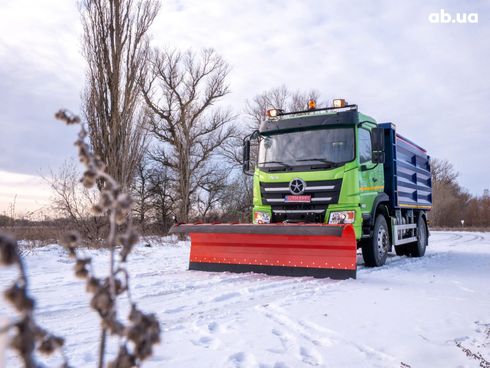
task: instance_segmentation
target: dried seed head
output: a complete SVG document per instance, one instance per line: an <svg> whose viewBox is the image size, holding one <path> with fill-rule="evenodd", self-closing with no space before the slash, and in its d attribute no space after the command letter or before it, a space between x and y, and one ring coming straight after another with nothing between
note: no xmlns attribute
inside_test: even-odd
<svg viewBox="0 0 490 368"><path fill-rule="evenodd" d="M76 276L80 278L84 278L88 277L89 273L88 268L87 270L87 265L91 263L91 259L90 258L87 258L83 259L77 259L76 263L74 267L75 273Z"/></svg>
<svg viewBox="0 0 490 368"><path fill-rule="evenodd" d="M33 310L35 302L32 298L28 296L25 287L21 286L20 287L17 283L5 290L4 295L7 300L20 312L29 310Z"/></svg>
<svg viewBox="0 0 490 368"><path fill-rule="evenodd" d="M123 324L115 319L107 319L103 321L103 325L109 330L111 334L122 336L124 334L125 328L124 324Z"/></svg>
<svg viewBox="0 0 490 368"><path fill-rule="evenodd" d="M78 134L78 136L80 140L84 141L85 137L86 138L88 134L87 130L86 130L84 125L82 125L80 130Z"/></svg>
<svg viewBox="0 0 490 368"><path fill-rule="evenodd" d="M95 171L90 169L85 171L81 180L84 186L89 189L95 186L97 176Z"/></svg>
<svg viewBox="0 0 490 368"><path fill-rule="evenodd" d="M41 342L41 343L38 348L39 352L49 355L51 354L57 349L61 348L64 344L64 340L63 338L51 335L47 335Z"/></svg>
<svg viewBox="0 0 490 368"><path fill-rule="evenodd" d="M100 283L98 279L94 277L90 277L87 281L86 289L87 291L92 293L96 292L96 291L100 285Z"/></svg>
<svg viewBox="0 0 490 368"><path fill-rule="evenodd" d="M23 357L25 361L32 360L32 353L35 348L35 339L34 334L31 333L33 328L33 322L30 316L26 316L15 325L17 332L11 342L11 347L19 352L19 354Z"/></svg>
<svg viewBox="0 0 490 368"><path fill-rule="evenodd" d="M114 281L115 287L115 291L116 295L119 295L123 293L127 290L127 286L119 279L115 278Z"/></svg>
<svg viewBox="0 0 490 368"><path fill-rule="evenodd" d="M136 305L133 304L129 315L128 318L133 324L137 324L140 323L143 317L143 313L139 310L137 309Z"/></svg>
<svg viewBox="0 0 490 368"><path fill-rule="evenodd" d="M103 215L104 211L104 210L100 204L94 204L91 209L93 214L96 216L98 216Z"/></svg>
<svg viewBox="0 0 490 368"><path fill-rule="evenodd" d="M118 355L114 361L110 362L109 361L108 368L132 368L136 366L136 360L135 356L129 353L126 347L127 346L122 346L119 351Z"/></svg>
<svg viewBox="0 0 490 368"><path fill-rule="evenodd" d="M15 263L19 262L19 257L17 247L17 242L13 239L9 237L4 235L0 235L0 264L5 265L11 265Z"/></svg>
<svg viewBox="0 0 490 368"><path fill-rule="evenodd" d="M81 236L80 238L80 234L76 231L70 231L66 233L65 233L63 238L62 240L62 244L67 248L76 248L80 242Z"/></svg>
<svg viewBox="0 0 490 368"><path fill-rule="evenodd" d="M39 326L35 326L34 331L33 330L34 334L36 340L41 340L48 336L48 332L44 329Z"/></svg>
<svg viewBox="0 0 490 368"><path fill-rule="evenodd" d="M79 245L80 241L80 234L76 231L70 231L66 233L65 233L62 238L61 243L67 250L71 258L76 258L76 247Z"/></svg>
<svg viewBox="0 0 490 368"><path fill-rule="evenodd" d="M117 198L117 202L121 209L125 210L129 210L131 207L132 201L130 196L126 193L120 193Z"/></svg>
<svg viewBox="0 0 490 368"><path fill-rule="evenodd" d="M63 110L59 110L55 115L55 118L64 122L68 125L71 125L80 123L80 118L77 116L71 113L70 111L62 109Z"/></svg>
<svg viewBox="0 0 490 368"><path fill-rule="evenodd" d="M114 197L111 191L109 190L103 190L100 195L100 200L99 204L103 209L107 209L111 208L114 201Z"/></svg>
<svg viewBox="0 0 490 368"><path fill-rule="evenodd" d="M147 338L140 343L136 345L135 353L138 358L142 360L146 359L147 358L152 355L152 345L151 343Z"/></svg>
<svg viewBox="0 0 490 368"><path fill-rule="evenodd" d="M95 293L91 301L91 307L97 311L102 318L106 318L110 314L114 304L110 294L108 285L104 285L99 287Z"/></svg>
<svg viewBox="0 0 490 368"><path fill-rule="evenodd" d="M78 141L74 144L78 146L79 150L78 155L79 153L79 159L82 164L87 165L90 163L90 152L88 146L81 140Z"/></svg>
<svg viewBox="0 0 490 368"><path fill-rule="evenodd" d="M105 172L106 166L105 164L100 157L101 156L95 156L94 159L94 163L97 169L101 171L101 172Z"/></svg>
<svg viewBox="0 0 490 368"><path fill-rule="evenodd" d="M52 354L55 350L56 348L51 339L44 339L38 348L39 352L48 355Z"/></svg>
<svg viewBox="0 0 490 368"><path fill-rule="evenodd" d="M145 359L152 354L152 346L160 341L160 326L158 321L154 314L145 314L137 309L133 304L129 317L128 317L132 324L127 333L127 337L135 344L135 355L140 359Z"/></svg>
<svg viewBox="0 0 490 368"><path fill-rule="evenodd" d="M126 223L128 215L128 211L123 209L117 208L115 214L115 220L117 225L122 225Z"/></svg>
<svg viewBox="0 0 490 368"><path fill-rule="evenodd" d="M133 247L138 241L139 239L138 235L133 229L129 229L126 233L119 236L118 241L122 246L121 254L120 252L122 262L126 262L127 258Z"/></svg>

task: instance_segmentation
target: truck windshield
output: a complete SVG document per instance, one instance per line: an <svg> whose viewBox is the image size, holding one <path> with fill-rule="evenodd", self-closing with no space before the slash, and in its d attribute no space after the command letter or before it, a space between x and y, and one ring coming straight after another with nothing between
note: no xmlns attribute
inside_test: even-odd
<svg viewBox="0 0 490 368"><path fill-rule="evenodd" d="M354 129L351 127L347 128L334 128L292 132L263 136L260 142L258 163L261 167L272 165L287 167L312 164L319 165L336 166L353 160L355 156L354 147Z"/></svg>

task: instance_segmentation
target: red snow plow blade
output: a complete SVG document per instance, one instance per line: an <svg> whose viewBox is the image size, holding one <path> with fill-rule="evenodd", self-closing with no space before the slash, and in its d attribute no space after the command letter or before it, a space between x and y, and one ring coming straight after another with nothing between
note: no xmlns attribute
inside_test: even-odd
<svg viewBox="0 0 490 368"><path fill-rule="evenodd" d="M205 271L253 272L273 275L294 276L311 276L319 278L329 277L333 279L356 278L356 254L357 246L354 230L351 225L299 224L281 224L256 225L250 224L180 224L172 227L169 233L182 233L189 234L191 239L191 247L189 269Z"/></svg>

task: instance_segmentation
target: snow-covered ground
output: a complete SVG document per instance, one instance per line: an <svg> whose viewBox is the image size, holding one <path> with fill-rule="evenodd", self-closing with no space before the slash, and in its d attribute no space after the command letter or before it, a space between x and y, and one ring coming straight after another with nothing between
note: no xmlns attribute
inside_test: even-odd
<svg viewBox="0 0 490 368"><path fill-rule="evenodd" d="M137 248L132 255L131 262L133 297L144 310L157 312L162 328L162 341L145 367L258 367L262 368L309 367L478 367L479 363L456 346L456 341L490 361L490 233L433 232L425 257L419 259L391 256L383 268L365 269L359 256L358 280L336 281L325 279L274 277L256 274L209 273L187 270L189 247L187 243ZM26 258L32 281L31 291L38 300L37 318L42 325L67 338L67 352L74 367L94 367L97 356L98 318L89 308L83 282L73 276L72 263L58 245L28 251ZM107 252L90 250L99 271L105 270ZM12 271L0 268L0 288L4 289L13 277ZM11 308L0 299L0 318L13 314ZM8 356L7 367L20 366L15 357ZM55 358L47 362L56 367L59 359Z"/></svg>

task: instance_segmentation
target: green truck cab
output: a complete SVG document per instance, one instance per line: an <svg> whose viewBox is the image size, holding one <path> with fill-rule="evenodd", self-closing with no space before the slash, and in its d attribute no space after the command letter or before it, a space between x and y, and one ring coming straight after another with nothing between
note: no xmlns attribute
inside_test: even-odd
<svg viewBox="0 0 490 368"><path fill-rule="evenodd" d="M243 163L244 172L253 176L253 223L260 224L286 222L297 223L352 224L355 231L358 247L362 249L365 266L382 266L394 245L397 255L424 256L429 236L427 215L432 203L432 190L429 157L424 149L396 133L395 127L392 123L379 124L373 118L358 111L357 105L347 105L344 100L334 100L334 107L293 112L286 112L275 109L268 110L267 117L258 130L244 140ZM250 151L253 144L259 145L257 159L250 161Z"/></svg>

